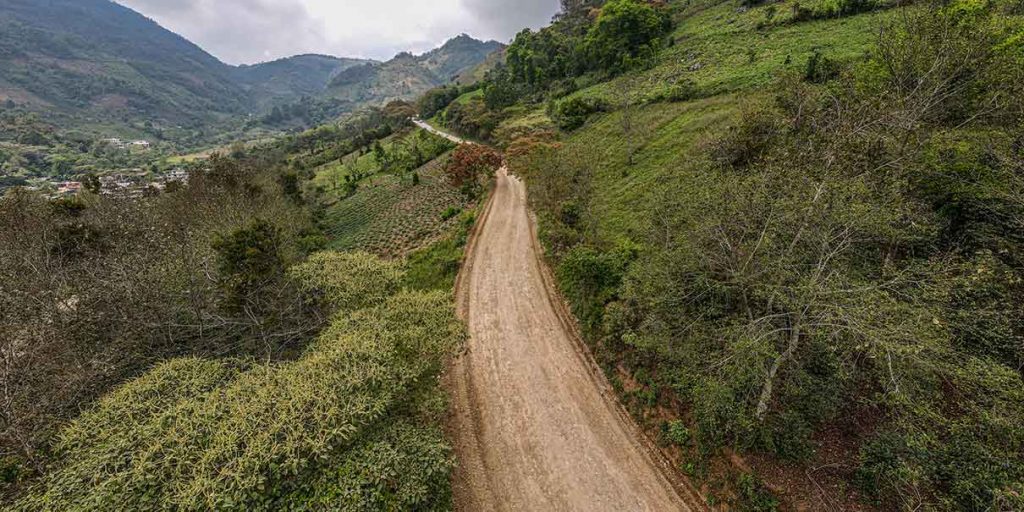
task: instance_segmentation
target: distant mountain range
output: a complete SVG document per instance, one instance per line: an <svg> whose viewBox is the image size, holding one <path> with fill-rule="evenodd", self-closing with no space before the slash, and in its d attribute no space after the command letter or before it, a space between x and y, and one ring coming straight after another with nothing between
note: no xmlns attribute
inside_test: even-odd
<svg viewBox="0 0 1024 512"><path fill-rule="evenodd" d="M65 126L88 127L107 126L128 120L199 127L243 115L264 113L276 106L286 105L307 97L328 100L349 109L399 98L410 100L429 89L468 74L503 46L496 42L481 42L463 34L422 57L404 53L387 62L316 55L302 55L250 66L228 66L194 44L135 11L108 0L3 0L0 4L0 105L14 104L60 120Z"/></svg>

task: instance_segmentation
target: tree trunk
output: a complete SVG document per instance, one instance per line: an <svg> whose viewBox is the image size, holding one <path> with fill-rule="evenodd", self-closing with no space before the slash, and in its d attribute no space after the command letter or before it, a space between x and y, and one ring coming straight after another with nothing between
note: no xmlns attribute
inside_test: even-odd
<svg viewBox="0 0 1024 512"><path fill-rule="evenodd" d="M786 351L776 358L766 377L756 411L755 416L758 421L764 423L770 403L772 398L775 380L778 373L783 364L790 360L794 355L799 346L800 332L799 323L790 328L789 339L789 343Z"/></svg>

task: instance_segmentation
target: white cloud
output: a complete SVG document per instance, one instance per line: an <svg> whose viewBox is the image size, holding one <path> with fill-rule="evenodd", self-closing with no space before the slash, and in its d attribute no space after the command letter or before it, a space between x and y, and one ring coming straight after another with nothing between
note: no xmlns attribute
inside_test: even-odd
<svg viewBox="0 0 1024 512"><path fill-rule="evenodd" d="M424 52L463 32L478 38L507 41L522 28L544 26L559 7L557 0L117 0L187 38L228 63L251 63L303 53L322 53L334 55L386 59L401 51Z"/></svg>

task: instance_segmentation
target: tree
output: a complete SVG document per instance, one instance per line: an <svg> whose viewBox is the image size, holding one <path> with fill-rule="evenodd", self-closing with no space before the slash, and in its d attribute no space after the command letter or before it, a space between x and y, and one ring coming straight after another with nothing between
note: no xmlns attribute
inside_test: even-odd
<svg viewBox="0 0 1024 512"><path fill-rule="evenodd" d="M233 312L258 311L257 299L261 290L271 285L284 275L284 260L279 251L281 233L277 227L265 221L258 221L250 226L219 237L213 242L213 248L217 253L221 283L227 295L225 304L227 309Z"/></svg>
<svg viewBox="0 0 1024 512"><path fill-rule="evenodd" d="M661 40L671 29L671 19L665 10L637 0L611 0L604 5L598 18L588 34L586 40L587 52L600 69L615 73L619 73L633 67L637 62L650 58L661 45Z"/></svg>
<svg viewBox="0 0 1024 512"><path fill-rule="evenodd" d="M453 186L460 188L465 195L471 199L478 196L482 187L482 181L502 165L503 159L499 153L488 147L476 144L463 144L456 149L446 168L447 176Z"/></svg>
<svg viewBox="0 0 1024 512"><path fill-rule="evenodd" d="M373 149L374 159L382 168L387 166L388 160L388 156L386 151L383 147L379 140L374 142Z"/></svg>

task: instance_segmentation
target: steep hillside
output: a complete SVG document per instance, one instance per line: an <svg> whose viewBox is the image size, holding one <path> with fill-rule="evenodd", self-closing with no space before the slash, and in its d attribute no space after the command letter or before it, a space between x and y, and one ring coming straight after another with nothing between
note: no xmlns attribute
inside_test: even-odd
<svg viewBox="0 0 1024 512"><path fill-rule="evenodd" d="M713 504L724 510L1021 510L1024 505L1024 317L1021 313L1024 140L1024 11L1019 2L782 1L720 0L672 1L609 0L587 3L541 32L523 32L507 50L507 64L437 117L449 127L507 148L511 171L525 179L549 260L587 340L629 410Z"/></svg>
<svg viewBox="0 0 1024 512"><path fill-rule="evenodd" d="M115 119L126 116L178 123L207 121L219 114L236 114L245 110L247 101L243 91L230 79L230 68L198 47L133 11L107 0L8 0L0 8L0 96L53 114L62 113L82 118L86 121Z"/></svg>
<svg viewBox="0 0 1024 512"><path fill-rule="evenodd" d="M373 63L364 59L339 58L325 55L300 55L254 65L243 65L233 69L231 75L242 87L261 110L274 105L297 101L304 96L315 96L321 94L329 83L337 74L356 66Z"/></svg>
<svg viewBox="0 0 1024 512"><path fill-rule="evenodd" d="M422 55L419 59L424 67L446 82L450 82L466 72L475 68L485 61L494 53L505 47L496 41L482 42L464 34L450 40L441 47Z"/></svg>
<svg viewBox="0 0 1024 512"><path fill-rule="evenodd" d="M464 73L475 68L485 62L489 56L502 48L502 44L495 42L481 42L464 34L449 41L440 48L419 56L403 53L383 64L368 64L347 69L335 76L329 85L326 93L328 97L354 103L384 103L394 99L413 100L431 88L450 83Z"/></svg>

